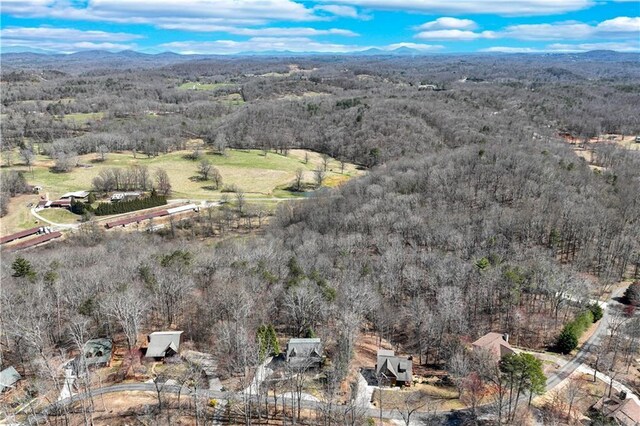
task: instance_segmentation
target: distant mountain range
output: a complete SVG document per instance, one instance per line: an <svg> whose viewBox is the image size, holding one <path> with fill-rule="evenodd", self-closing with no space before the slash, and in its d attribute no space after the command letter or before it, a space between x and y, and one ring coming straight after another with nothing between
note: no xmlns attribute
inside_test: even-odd
<svg viewBox="0 0 640 426"><path fill-rule="evenodd" d="M98 50L91 50L68 54L50 53L41 51L15 52L3 52L0 56L3 66L7 70L28 68L51 69L62 67L71 67L84 70L105 68L112 69L149 68L176 64L194 60L213 59L229 59L247 57L275 58L280 57L352 57L375 56L432 56L436 55L440 57L483 56L491 57L508 56L545 56L562 57L573 60L591 60L612 62L629 61L638 61L638 55L634 53L626 53L604 50L600 50L581 53L542 53L534 54L480 53L456 54L436 53L418 50L407 47L401 47L394 50L385 50L374 48L356 52L342 53L329 52L322 53L279 51L245 52L232 55L195 54L191 55L184 55L173 52L147 53L129 50L114 52Z"/></svg>

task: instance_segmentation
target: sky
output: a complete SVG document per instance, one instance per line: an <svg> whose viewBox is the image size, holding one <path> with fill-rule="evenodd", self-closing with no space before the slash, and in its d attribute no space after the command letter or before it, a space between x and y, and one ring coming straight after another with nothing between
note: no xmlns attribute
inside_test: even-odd
<svg viewBox="0 0 640 426"><path fill-rule="evenodd" d="M505 53L576 52L605 49L623 52L640 52L640 0L277 0L1 0L0 51L5 52L29 51L59 53L70 53L88 50L133 50L148 53L170 51L182 54L228 54L283 51L294 52L342 53L363 51L373 48L389 51L402 47L406 47L429 53L501 52Z"/></svg>

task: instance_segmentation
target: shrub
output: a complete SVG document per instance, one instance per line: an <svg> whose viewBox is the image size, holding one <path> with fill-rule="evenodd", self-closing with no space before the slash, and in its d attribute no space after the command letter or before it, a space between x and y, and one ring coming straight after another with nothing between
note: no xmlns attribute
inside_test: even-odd
<svg viewBox="0 0 640 426"><path fill-rule="evenodd" d="M626 290L624 294L624 302L631 305L636 306L640 306L640 281L636 281L629 286Z"/></svg>
<svg viewBox="0 0 640 426"><path fill-rule="evenodd" d="M592 314L593 316L593 322L597 322L598 321L602 318L604 313L602 307L597 303L592 303L588 308Z"/></svg>
<svg viewBox="0 0 640 426"><path fill-rule="evenodd" d="M572 321L565 325L556 342L556 348L560 353L567 354L577 348L580 336L587 330L594 321L594 315L590 309L581 313Z"/></svg>
<svg viewBox="0 0 640 426"><path fill-rule="evenodd" d="M162 196L152 195L150 197L126 201L122 201L115 203L100 203L94 210L95 215L100 216L118 214L126 213L138 210L161 206L167 204L166 197Z"/></svg>
<svg viewBox="0 0 640 426"><path fill-rule="evenodd" d="M569 327L565 326L559 336L556 343L556 348L560 353L567 354L574 350L578 345L578 338L573 330Z"/></svg>

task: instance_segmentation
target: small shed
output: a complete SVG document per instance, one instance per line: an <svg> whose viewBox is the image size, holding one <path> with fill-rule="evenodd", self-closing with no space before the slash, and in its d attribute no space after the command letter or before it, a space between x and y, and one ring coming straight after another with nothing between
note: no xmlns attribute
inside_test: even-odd
<svg viewBox="0 0 640 426"><path fill-rule="evenodd" d="M172 356L178 353L183 331L161 331L159 332L154 332L148 335L148 345L145 357L159 359Z"/></svg>
<svg viewBox="0 0 640 426"><path fill-rule="evenodd" d="M394 350L387 350L381 349L377 351L376 375L383 377L387 381L390 386L410 386L413 380L412 373L412 359L409 357L401 357L395 356Z"/></svg>
<svg viewBox="0 0 640 426"><path fill-rule="evenodd" d="M12 365L0 372L0 392L4 392L14 387L17 382L21 379L21 376Z"/></svg>
<svg viewBox="0 0 640 426"><path fill-rule="evenodd" d="M304 365L308 367L320 366L322 363L322 356L323 352L322 347L322 343L320 338L291 338L287 344L285 356L286 356L286 361L292 365L300 366Z"/></svg>

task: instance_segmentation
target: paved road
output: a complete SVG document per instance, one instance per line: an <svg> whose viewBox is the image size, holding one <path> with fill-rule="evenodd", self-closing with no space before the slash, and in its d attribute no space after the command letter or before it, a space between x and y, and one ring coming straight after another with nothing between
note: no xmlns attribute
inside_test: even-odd
<svg viewBox="0 0 640 426"><path fill-rule="evenodd" d="M75 395L73 397L60 400L44 409L39 415L29 417L29 424L37 424L45 419L48 414L63 406L92 397L113 393L128 392L157 392L155 384L151 383L125 383L94 389L87 393L83 393ZM195 393L199 396L217 400L224 405L230 399L237 400L241 398L241 394L230 392L223 392L200 389ZM192 392L189 388L177 386L165 386L162 387L162 394L171 393L176 394L180 393L186 396L192 396ZM356 407L354 410L357 414L375 418L380 417L380 411L374 408ZM322 402L302 399L301 405L302 409L321 410ZM389 420L402 420L402 416L398 411L392 410L383 410L382 417ZM339 405L335 405L334 411L339 413L349 409L349 406ZM297 405L297 400L290 398L284 398L285 403L289 406L295 402ZM426 416L426 413L416 413L411 417L417 420L422 416ZM283 396L278 396L278 407L282 406ZM251 398L257 401L257 396ZM267 402L272 405L272 401Z"/></svg>
<svg viewBox="0 0 640 426"><path fill-rule="evenodd" d="M611 311L617 307L618 302L613 299L620 297L624 293L625 287L614 290L607 304L607 309L604 310L604 314L592 336L584 343L574 358L549 377L546 384L546 390L549 391L562 382L566 378L570 376L575 370L587 360L591 347L600 344L601 340L605 337L608 331L612 316Z"/></svg>

